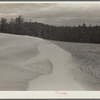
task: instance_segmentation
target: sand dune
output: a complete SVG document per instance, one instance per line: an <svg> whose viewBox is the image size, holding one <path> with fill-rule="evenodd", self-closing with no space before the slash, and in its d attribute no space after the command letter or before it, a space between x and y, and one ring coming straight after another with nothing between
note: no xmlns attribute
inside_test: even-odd
<svg viewBox="0 0 100 100"><path fill-rule="evenodd" d="M35 38L33 36L33 38L26 36L28 37L24 36L25 37L19 36L6 34L0 33L0 90L26 90L28 86L28 82L33 79L39 75L40 75L40 73L29 70L25 68L23 68L23 66L19 63L25 62L35 56L37 56L38 52L37 45L39 41L40 43L41 39Z"/></svg>
<svg viewBox="0 0 100 100"><path fill-rule="evenodd" d="M73 68L74 67L73 64L72 58L70 53L68 52L66 52L66 51L51 43L52 44L48 43L50 44L46 43L40 43L42 44L38 45L38 49L40 53L40 56L44 58L49 58L50 62L51 61L53 68L52 73L47 75L42 75L30 82L30 85L29 90L47 90L51 91L52 90L84 90L84 89L81 85L76 79L75 81L75 76L72 75L71 71Z"/></svg>
<svg viewBox="0 0 100 100"><path fill-rule="evenodd" d="M34 37L24 36L19 36L0 33L0 90L43 90L85 90L77 80L73 74L72 76L71 70L73 70L74 65L72 59L72 57L70 53L51 43L42 39Z"/></svg>

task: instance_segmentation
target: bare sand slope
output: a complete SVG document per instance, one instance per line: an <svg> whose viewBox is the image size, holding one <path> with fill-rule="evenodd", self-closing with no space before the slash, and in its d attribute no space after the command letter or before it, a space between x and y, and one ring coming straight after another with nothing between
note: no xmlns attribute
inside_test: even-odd
<svg viewBox="0 0 100 100"><path fill-rule="evenodd" d="M35 37L23 36L9 35L0 33L0 90L27 90L25 89L32 90L75 90L84 90L84 89L81 85L75 78L75 76L71 73L71 69L72 71L74 66L73 62L72 57L70 53L51 43L42 39L40 39ZM29 81L31 83L28 85Z"/></svg>
<svg viewBox="0 0 100 100"><path fill-rule="evenodd" d="M25 62L30 59L37 55L39 53L37 48L37 44L41 41L41 39L35 38L33 36L33 38L26 36L20 36L12 35L1 33L0 34L0 90L26 90L28 86L28 82L33 79L39 75L41 74L37 72L35 72L32 70L28 70L27 68L23 68L23 66L19 63Z"/></svg>
<svg viewBox="0 0 100 100"><path fill-rule="evenodd" d="M30 85L29 90L51 90L49 91L54 90L72 90L70 91L77 90L84 90L84 89L79 82L75 79L74 75L72 75L71 70L73 70L74 64L73 64L74 62L73 61L70 53L51 43L42 43L38 45L38 49L41 57L39 58L43 57L41 58L48 58L50 63L51 63L51 68L53 68L52 72L50 74L42 75L35 79L30 82ZM30 65L30 63L33 63L31 62L29 62L29 67ZM37 57L36 59L38 59Z"/></svg>

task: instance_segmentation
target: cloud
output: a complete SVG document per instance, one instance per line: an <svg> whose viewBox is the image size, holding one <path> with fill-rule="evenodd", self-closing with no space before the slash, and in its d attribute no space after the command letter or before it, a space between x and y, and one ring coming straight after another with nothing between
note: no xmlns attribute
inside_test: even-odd
<svg viewBox="0 0 100 100"><path fill-rule="evenodd" d="M100 12L99 14L100 8L100 4L99 2L91 3L93 2L89 2L81 3L83 2L77 3L79 2L74 2L70 3L69 2L65 3L10 3L12 4L8 3L9 4L5 3L1 3L0 6L0 18L3 17L5 17L9 19L13 17L15 18L16 17L19 15L21 15L27 20L29 20L41 22L48 24L57 25L59 26L66 25L64 26L69 25L76 25L84 23L84 22L88 24L89 26L89 24L93 24L94 25L99 24L100 16Z"/></svg>

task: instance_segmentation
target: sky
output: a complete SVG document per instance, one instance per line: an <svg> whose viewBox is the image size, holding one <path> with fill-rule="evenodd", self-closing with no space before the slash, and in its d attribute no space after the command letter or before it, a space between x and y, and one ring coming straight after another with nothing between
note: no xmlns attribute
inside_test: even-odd
<svg viewBox="0 0 100 100"><path fill-rule="evenodd" d="M71 2L61 3L55 2L57 3L0 3L0 18L4 17L5 18L9 19L19 17L17 16L22 15L25 20L30 21L43 23L52 25L61 26L76 26L80 24L81 26L84 22L85 23L88 25L100 25L100 3L96 2Z"/></svg>

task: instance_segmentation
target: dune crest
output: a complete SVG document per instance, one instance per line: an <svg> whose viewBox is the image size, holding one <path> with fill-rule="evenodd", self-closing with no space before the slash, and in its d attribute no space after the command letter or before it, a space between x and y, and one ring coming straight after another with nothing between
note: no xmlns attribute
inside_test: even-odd
<svg viewBox="0 0 100 100"><path fill-rule="evenodd" d="M70 53L62 49L56 45L45 40L39 38L26 36L21 36L6 34L0 33L0 90L16 90L14 91L21 90L42 90L40 91L47 90L84 90L84 88L73 78L75 78L73 74L72 76L71 70L72 70L74 66L72 61L72 57Z"/></svg>
<svg viewBox="0 0 100 100"><path fill-rule="evenodd" d="M51 61L53 68L52 73L44 75L42 75L37 78L36 78L30 82L30 85L29 90L41 90L39 91L43 90L47 91L50 90L48 91L55 90L84 90L84 89L81 85L81 84L77 82L78 81L73 78L76 78L72 75L71 70L72 70L74 66L72 65L75 65L71 63L73 63L72 61L72 57L70 53L51 43L52 44L48 43L50 44L46 43L42 43L38 45L38 49L41 57L47 58Z"/></svg>

